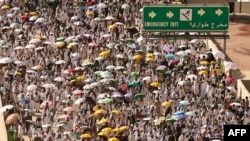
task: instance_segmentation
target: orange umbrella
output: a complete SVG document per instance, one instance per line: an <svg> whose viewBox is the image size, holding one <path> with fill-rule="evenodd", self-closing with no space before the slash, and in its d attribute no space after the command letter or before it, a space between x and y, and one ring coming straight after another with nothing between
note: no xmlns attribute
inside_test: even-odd
<svg viewBox="0 0 250 141"><path fill-rule="evenodd" d="M13 123L19 118L19 114L18 113L14 113L10 115L9 115L6 119L5 123L8 125L12 124Z"/></svg>

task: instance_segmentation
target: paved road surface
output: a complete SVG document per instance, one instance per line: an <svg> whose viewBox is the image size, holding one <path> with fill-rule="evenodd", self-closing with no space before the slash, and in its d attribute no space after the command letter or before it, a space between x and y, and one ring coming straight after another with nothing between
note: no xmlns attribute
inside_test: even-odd
<svg viewBox="0 0 250 141"><path fill-rule="evenodd" d="M0 114L0 139L1 141L5 141L6 140L7 141L7 133L4 120L3 114ZM1 97L0 95L0 110L2 108L2 104Z"/></svg>
<svg viewBox="0 0 250 141"><path fill-rule="evenodd" d="M230 39L228 39L226 45L227 45L226 52L228 59L235 63L239 69L241 71L236 71L234 74L236 78L241 79L250 79L250 64L249 66L250 60L250 45L249 47L250 41L250 24L236 23L230 23L228 34L230 35ZM217 45L221 50L223 47L223 39L216 39Z"/></svg>

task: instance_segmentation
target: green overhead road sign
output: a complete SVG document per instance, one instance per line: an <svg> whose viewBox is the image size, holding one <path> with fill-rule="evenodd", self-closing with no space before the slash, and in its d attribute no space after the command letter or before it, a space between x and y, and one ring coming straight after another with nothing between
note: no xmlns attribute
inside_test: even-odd
<svg viewBox="0 0 250 141"><path fill-rule="evenodd" d="M202 5L198 6L199 5L193 6L176 5L172 6L147 6L143 7L143 29L146 31L227 31L229 26L229 7L227 6L206 6Z"/></svg>

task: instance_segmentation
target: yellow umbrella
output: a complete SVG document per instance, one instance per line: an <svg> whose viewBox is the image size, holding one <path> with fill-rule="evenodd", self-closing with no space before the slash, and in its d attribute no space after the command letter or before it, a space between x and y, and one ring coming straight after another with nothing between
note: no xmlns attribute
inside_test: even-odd
<svg viewBox="0 0 250 141"><path fill-rule="evenodd" d="M29 12L29 15L32 16L37 16L38 15L37 12Z"/></svg>
<svg viewBox="0 0 250 141"><path fill-rule="evenodd" d="M119 127L119 129L123 131L129 129L129 126L123 126Z"/></svg>
<svg viewBox="0 0 250 141"><path fill-rule="evenodd" d="M91 138L93 137L89 134L83 134L79 137L84 138Z"/></svg>
<svg viewBox="0 0 250 141"><path fill-rule="evenodd" d="M112 130L112 128L108 127L104 128L100 131L106 134L109 134Z"/></svg>
<svg viewBox="0 0 250 141"><path fill-rule="evenodd" d="M211 61L210 64L216 64L216 61Z"/></svg>
<svg viewBox="0 0 250 141"><path fill-rule="evenodd" d="M70 45L67 45L68 50L69 49L73 48L73 45L69 44Z"/></svg>
<svg viewBox="0 0 250 141"><path fill-rule="evenodd" d="M102 109L106 109L102 106L100 105L96 105L93 107L93 111L101 110Z"/></svg>
<svg viewBox="0 0 250 141"><path fill-rule="evenodd" d="M94 13L93 11L87 11L86 14L87 16L91 16L95 14Z"/></svg>
<svg viewBox="0 0 250 141"><path fill-rule="evenodd" d="M106 112L106 110L101 109L96 111L95 110L95 114L105 114Z"/></svg>
<svg viewBox="0 0 250 141"><path fill-rule="evenodd" d="M109 57L110 53L108 51L104 51L100 53L99 56L105 58Z"/></svg>
<svg viewBox="0 0 250 141"><path fill-rule="evenodd" d="M113 110L112 113L113 114L119 115L123 113L119 110Z"/></svg>
<svg viewBox="0 0 250 141"><path fill-rule="evenodd" d="M111 138L110 137L108 141L120 141L118 138L114 137Z"/></svg>
<svg viewBox="0 0 250 141"><path fill-rule="evenodd" d="M155 59L153 58L146 58L146 61L149 62L155 62Z"/></svg>
<svg viewBox="0 0 250 141"><path fill-rule="evenodd" d="M153 53L149 53L145 56L149 58L154 58L155 56L155 54Z"/></svg>
<svg viewBox="0 0 250 141"><path fill-rule="evenodd" d="M106 132L100 132L96 135L101 136L108 136Z"/></svg>
<svg viewBox="0 0 250 141"><path fill-rule="evenodd" d="M219 69L214 69L210 72L213 74L221 74L221 70Z"/></svg>
<svg viewBox="0 0 250 141"><path fill-rule="evenodd" d="M98 122L97 123L98 125L108 123L109 122L108 119L102 118L104 119L102 119Z"/></svg>
<svg viewBox="0 0 250 141"><path fill-rule="evenodd" d="M200 64L203 65L208 65L210 63L207 61L201 61Z"/></svg>
<svg viewBox="0 0 250 141"><path fill-rule="evenodd" d="M119 133L123 131L119 128L115 128L111 131L114 133Z"/></svg>
<svg viewBox="0 0 250 141"><path fill-rule="evenodd" d="M135 60L141 60L142 58L142 56L140 55L136 55L132 58Z"/></svg>
<svg viewBox="0 0 250 141"><path fill-rule="evenodd" d="M111 30L117 27L117 25L115 24L111 25L109 27L110 31Z"/></svg>
<svg viewBox="0 0 250 141"><path fill-rule="evenodd" d="M65 42L57 42L55 43L57 48L63 48L61 47L65 46Z"/></svg>
<svg viewBox="0 0 250 141"><path fill-rule="evenodd" d="M86 79L87 78L83 75L81 76L76 77L77 82L78 81L82 81Z"/></svg>
<svg viewBox="0 0 250 141"><path fill-rule="evenodd" d="M89 115L88 119L89 118L98 118L100 116L98 115L94 113L94 114Z"/></svg>
<svg viewBox="0 0 250 141"><path fill-rule="evenodd" d="M219 83L219 87L222 88L224 87L224 84L223 83Z"/></svg>
<svg viewBox="0 0 250 141"><path fill-rule="evenodd" d="M208 75L208 71L206 70L202 70L204 71L201 71L197 74L202 75Z"/></svg>
<svg viewBox="0 0 250 141"><path fill-rule="evenodd" d="M150 86L155 87L160 87L160 83L156 82L152 82L150 85Z"/></svg>
<svg viewBox="0 0 250 141"><path fill-rule="evenodd" d="M34 37L34 38L39 39L43 38L42 37L40 34L36 34Z"/></svg>
<svg viewBox="0 0 250 141"><path fill-rule="evenodd" d="M84 62L93 62L92 59L86 59L84 60L82 61Z"/></svg>
<svg viewBox="0 0 250 141"><path fill-rule="evenodd" d="M0 8L4 10L6 9L9 9L11 7L7 5L4 5Z"/></svg>
<svg viewBox="0 0 250 141"><path fill-rule="evenodd" d="M169 107L173 104L172 103L167 101L166 101L162 103L162 106Z"/></svg>

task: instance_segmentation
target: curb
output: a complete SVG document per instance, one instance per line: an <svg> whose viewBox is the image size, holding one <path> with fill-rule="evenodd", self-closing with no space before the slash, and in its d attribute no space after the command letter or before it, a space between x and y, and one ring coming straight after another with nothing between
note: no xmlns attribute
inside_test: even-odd
<svg viewBox="0 0 250 141"><path fill-rule="evenodd" d="M8 141L7 131L6 128L3 114L1 112L0 115L0 129L1 133L0 131L0 137L1 141ZM2 108L2 104L1 97L0 95L0 108Z"/></svg>

